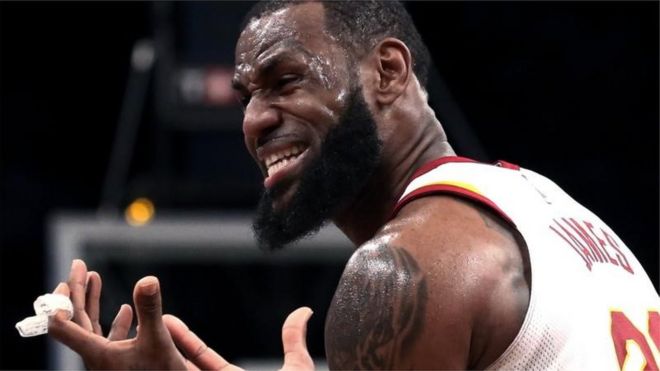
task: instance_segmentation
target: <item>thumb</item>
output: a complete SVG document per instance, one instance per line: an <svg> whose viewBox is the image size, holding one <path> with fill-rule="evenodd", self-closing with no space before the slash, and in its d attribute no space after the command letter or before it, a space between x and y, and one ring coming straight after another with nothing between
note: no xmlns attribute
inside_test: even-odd
<svg viewBox="0 0 660 371"><path fill-rule="evenodd" d="M288 316L284 323L282 330L282 338L284 353L284 364L282 368L283 371L296 370L313 370L314 366L313 361L307 349L306 341L307 323L313 312L309 307L302 307L297 309Z"/></svg>
<svg viewBox="0 0 660 371"><path fill-rule="evenodd" d="M136 284L133 295L139 326L138 336L153 336L157 337L164 332L164 327L162 321L162 303L159 282L157 278L153 276L148 276L139 280Z"/></svg>

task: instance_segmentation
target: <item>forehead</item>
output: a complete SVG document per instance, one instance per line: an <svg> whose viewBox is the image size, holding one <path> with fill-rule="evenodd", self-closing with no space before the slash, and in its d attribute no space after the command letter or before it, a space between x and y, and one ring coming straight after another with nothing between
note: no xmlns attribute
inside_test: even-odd
<svg viewBox="0 0 660 371"><path fill-rule="evenodd" d="M292 46L296 46L300 49L304 49L311 52L324 50L329 42L334 39L327 34L324 25L324 12L323 5L319 3L305 3L296 5L290 5L258 18L251 19L241 34L237 43L235 59L237 66L247 63L251 64L264 52L275 47L281 47L285 50Z"/></svg>

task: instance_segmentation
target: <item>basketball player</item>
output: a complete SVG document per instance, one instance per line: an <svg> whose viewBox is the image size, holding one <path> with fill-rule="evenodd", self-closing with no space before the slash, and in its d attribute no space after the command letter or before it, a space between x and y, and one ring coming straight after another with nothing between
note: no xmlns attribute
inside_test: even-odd
<svg viewBox="0 0 660 371"><path fill-rule="evenodd" d="M331 369L573 369L577 370L658 369L660 337L660 300L642 266L612 229L543 176L509 163L484 164L456 156L427 101L425 86L429 55L404 8L396 2L264 3L251 10L237 44L234 86L246 107L243 126L246 146L264 173L265 190L254 225L259 244L273 250L314 231L329 218L358 246L345 268L327 317L325 337L327 361ZM148 276L137 283L134 296L139 326L137 338L126 339L133 312L126 304L121 309L106 340L97 322L101 279L76 260L68 284L59 285L57 292L70 293L75 309L73 322L57 317L50 325L50 335L78 352L90 368L235 368L206 346L177 318L161 315L159 281ZM304 332L310 309L296 310L283 325L284 370L314 368L305 347Z"/></svg>

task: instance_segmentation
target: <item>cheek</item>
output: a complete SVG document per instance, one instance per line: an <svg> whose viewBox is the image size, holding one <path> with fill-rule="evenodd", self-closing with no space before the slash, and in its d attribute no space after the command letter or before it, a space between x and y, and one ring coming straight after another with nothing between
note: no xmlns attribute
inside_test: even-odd
<svg viewBox="0 0 660 371"><path fill-rule="evenodd" d="M338 89L324 90L320 90L314 94L314 99L317 106L317 114L322 120L336 124L339 122L340 118L346 107L349 95L350 95L348 89L344 88L336 88Z"/></svg>
<svg viewBox="0 0 660 371"><path fill-rule="evenodd" d="M305 123L310 126L316 132L320 132L323 136L333 126L338 124L341 113L341 108L336 102L336 93L330 93L327 91L311 92L305 97L302 96L294 97L289 106L290 111L300 118Z"/></svg>
<svg viewBox="0 0 660 371"><path fill-rule="evenodd" d="M329 72L330 72L329 64L326 59L320 56L316 56L313 58L311 58L305 62L309 67L311 75L313 75L315 80L316 80L327 90L333 90L335 81L334 76L331 76Z"/></svg>
<svg viewBox="0 0 660 371"><path fill-rule="evenodd" d="M312 122L316 125L315 130L320 133L322 140L332 128L336 127L339 123L340 115L338 111L327 106L323 106L319 105L317 109L318 111L317 115L319 120Z"/></svg>
<svg viewBox="0 0 660 371"><path fill-rule="evenodd" d="M327 109L324 113L329 116L337 117L337 113L345 106L349 91L348 86L350 85L349 72L345 62L345 57L341 54L341 50L333 47L326 52L311 58L306 58L305 62L309 67L309 73L317 88L315 94Z"/></svg>

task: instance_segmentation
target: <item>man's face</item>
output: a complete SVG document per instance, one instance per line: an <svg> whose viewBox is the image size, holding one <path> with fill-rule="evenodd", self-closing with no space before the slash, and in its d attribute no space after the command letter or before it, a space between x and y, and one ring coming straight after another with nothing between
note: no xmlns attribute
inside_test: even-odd
<svg viewBox="0 0 660 371"><path fill-rule="evenodd" d="M266 189L279 188L283 193L274 202L276 208L285 205L296 191L301 174L313 158L318 156L323 139L331 128L337 125L349 92L349 83L346 58L342 49L336 46L325 32L323 25L323 9L321 4L306 3L301 5L287 7L250 22L241 35L237 44L234 86L242 98L245 107L243 129L246 147L260 167L265 178L264 185Z"/></svg>
<svg viewBox="0 0 660 371"><path fill-rule="evenodd" d="M364 101L355 76L349 69L349 59L345 51L324 30L323 5L318 3L306 3L284 8L251 21L242 33L237 45L234 86L244 100L245 114L243 125L246 146L264 173L265 191L255 223L255 232L262 245L275 248L298 238L316 229L360 190L377 162L379 144L374 122Z"/></svg>

